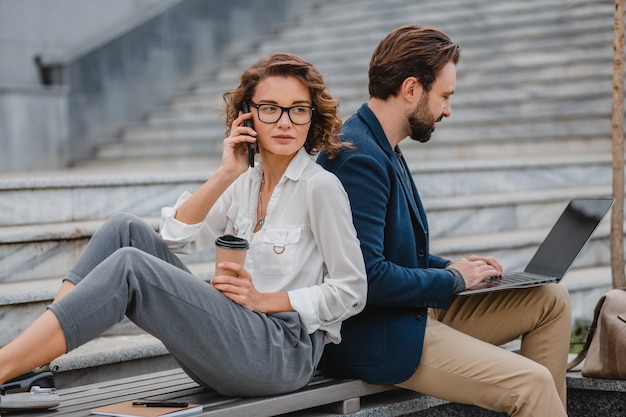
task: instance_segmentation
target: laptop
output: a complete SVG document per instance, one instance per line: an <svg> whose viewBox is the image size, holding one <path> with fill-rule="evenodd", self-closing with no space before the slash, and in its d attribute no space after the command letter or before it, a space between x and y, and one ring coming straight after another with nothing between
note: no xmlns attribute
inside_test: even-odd
<svg viewBox="0 0 626 417"><path fill-rule="evenodd" d="M459 295L468 295L513 288L523 288L557 282L561 280L588 241L599 224L615 201L614 199L572 199L535 253L523 272L503 273L502 277L496 277L490 278L458 294Z"/></svg>

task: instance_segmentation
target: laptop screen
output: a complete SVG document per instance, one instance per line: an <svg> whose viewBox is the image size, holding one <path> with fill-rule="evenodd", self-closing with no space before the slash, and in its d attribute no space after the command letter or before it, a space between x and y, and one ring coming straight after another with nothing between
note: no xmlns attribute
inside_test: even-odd
<svg viewBox="0 0 626 417"><path fill-rule="evenodd" d="M547 236L527 266L525 272L556 277L560 279L564 276L613 203L614 199L574 199L568 205Z"/></svg>

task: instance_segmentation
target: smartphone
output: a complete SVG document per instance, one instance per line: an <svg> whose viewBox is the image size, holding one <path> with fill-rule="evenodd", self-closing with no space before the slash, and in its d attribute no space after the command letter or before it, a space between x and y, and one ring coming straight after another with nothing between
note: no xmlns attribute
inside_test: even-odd
<svg viewBox="0 0 626 417"><path fill-rule="evenodd" d="M248 149L249 163L250 167L254 167L255 144L253 143L249 143L248 141ZM245 113L250 113L249 105L247 101L243 103L242 111L245 115ZM244 121L244 126L248 127L253 128L253 124L252 119L248 119Z"/></svg>

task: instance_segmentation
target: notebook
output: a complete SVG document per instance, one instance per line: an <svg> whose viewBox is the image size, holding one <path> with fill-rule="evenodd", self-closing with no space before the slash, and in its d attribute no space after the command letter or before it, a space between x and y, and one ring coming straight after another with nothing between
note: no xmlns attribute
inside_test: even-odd
<svg viewBox="0 0 626 417"><path fill-rule="evenodd" d="M535 253L523 272L503 273L502 277L493 277L457 294L460 295L468 295L512 288L524 288L560 281L571 266L599 224L613 204L614 199L572 199Z"/></svg>
<svg viewBox="0 0 626 417"><path fill-rule="evenodd" d="M91 410L91 414L112 417L179 417L194 414L201 413L203 409L202 405L196 404L183 404L173 403L171 407L165 402L153 402L141 400L142 401L126 401L109 405ZM139 406L133 404L146 404L150 402L152 406Z"/></svg>

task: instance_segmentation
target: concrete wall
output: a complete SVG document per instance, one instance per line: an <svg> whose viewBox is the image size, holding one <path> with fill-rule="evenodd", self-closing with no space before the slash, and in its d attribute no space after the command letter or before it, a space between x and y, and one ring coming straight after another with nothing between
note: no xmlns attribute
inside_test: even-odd
<svg viewBox="0 0 626 417"><path fill-rule="evenodd" d="M131 24L135 20L149 13L170 0L5 0L0 0L0 76L0 85L6 86L27 85L39 85L39 75L33 61L35 55L40 54L45 61L54 61L65 60L96 43L103 41Z"/></svg>
<svg viewBox="0 0 626 417"><path fill-rule="evenodd" d="M310 8L314 2L305 0L149 0L0 0L0 79L0 171L62 167L75 160L90 157L97 145L115 140L116 129L124 122L137 120L145 110L161 104L192 76L210 73L211 69L227 55L240 52L274 33L299 8ZM65 88L40 86L36 68L32 61L34 54L41 54L45 62L59 62L53 77L61 81ZM31 150L38 148L47 150L45 157Z"/></svg>
<svg viewBox="0 0 626 417"><path fill-rule="evenodd" d="M67 147L68 127L67 106L67 89L63 87L42 88L34 85L34 87L17 87L0 89L0 171L11 171L45 169L57 167L62 162L69 160L69 153Z"/></svg>
<svg viewBox="0 0 626 417"><path fill-rule="evenodd" d="M140 21L148 19L162 8L180 0L0 0L0 94L0 171L14 171L59 168L72 160L71 146L69 141L68 98L69 88L61 86L42 86L39 72L33 58L39 54L44 62L59 61L69 61L75 56L122 33Z"/></svg>
<svg viewBox="0 0 626 417"><path fill-rule="evenodd" d="M306 4L306 0L230 0L226 2L215 0L184 0L149 21L134 28L123 35L73 60L63 69L65 82L69 87L70 143L74 158L80 159L91 156L94 147L116 140L116 132L121 122L138 120L146 109L163 103L193 75L207 75L218 63L223 64L232 54L243 53L254 44L273 34L280 24L288 20L293 9L299 4Z"/></svg>

